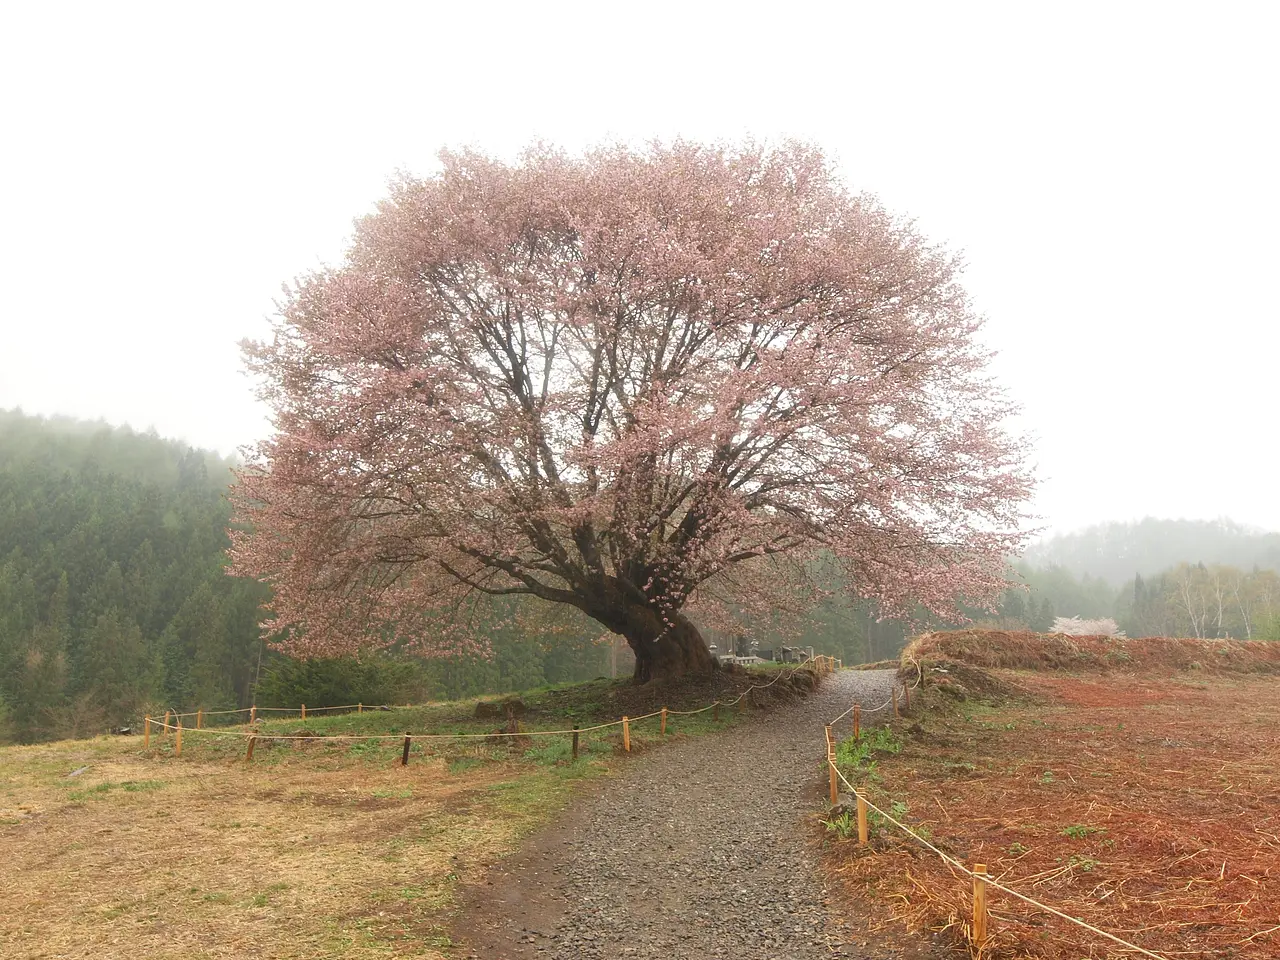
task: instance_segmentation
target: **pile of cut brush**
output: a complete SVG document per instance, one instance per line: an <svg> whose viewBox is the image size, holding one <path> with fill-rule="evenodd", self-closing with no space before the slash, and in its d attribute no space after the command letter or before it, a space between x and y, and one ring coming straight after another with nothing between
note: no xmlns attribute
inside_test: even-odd
<svg viewBox="0 0 1280 960"><path fill-rule="evenodd" d="M903 670L914 675L918 664L928 668L949 664L964 664L971 668L1040 671L1100 672L1119 670L1165 674L1186 671L1280 674L1280 643L1226 639L1164 638L1132 638L1108 636L1076 636L1008 631L972 629L927 633L914 640L903 653Z"/></svg>

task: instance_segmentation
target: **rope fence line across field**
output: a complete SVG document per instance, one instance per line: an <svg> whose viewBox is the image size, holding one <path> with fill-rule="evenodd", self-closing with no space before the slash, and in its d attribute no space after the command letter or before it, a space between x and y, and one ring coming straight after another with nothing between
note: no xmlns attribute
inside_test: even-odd
<svg viewBox="0 0 1280 960"><path fill-rule="evenodd" d="M854 716L854 737L858 736L858 719L860 704L855 704L828 723L825 729L828 768L830 772L831 804L836 805L838 781L843 783L855 800L859 843L864 845L869 842L868 809L873 811L903 832L917 843L939 857L951 868L969 878L973 885L973 915L971 937L979 947L987 937L987 913L986 888L994 889L1153 960L1169 960L1165 956L1131 943L1115 935L1025 895L988 876L985 864L977 864L971 869L945 852L868 799L865 792L855 787L838 767L836 756L836 740L831 732L834 724L852 712ZM898 685L895 678L890 697L884 704L868 709L867 713L876 713L892 705L898 714ZM902 684L904 697L909 703L910 691L923 683L923 672L919 663L912 660L918 674L913 685Z"/></svg>
<svg viewBox="0 0 1280 960"><path fill-rule="evenodd" d="M661 717L661 733L665 737L668 715L689 716L712 710L718 720L720 708L738 705L758 690L764 690L804 669L815 668L819 678L840 669L842 662L833 657L819 656L788 671L782 669L767 683L750 685L732 700L718 700L697 710L677 711L664 707L646 714L587 726L553 730L498 731L486 733L414 734L408 732L389 734L277 734L265 733L256 728L258 711L298 713L304 721L309 711L303 704L297 711L292 708L249 707L232 710L206 712L202 710L184 712L166 711L163 720L147 715L144 719L144 749L149 749L152 729L156 728L164 738L171 733L175 736L174 753L181 757L183 735L194 733L204 736L241 738L248 741L246 760L252 760L257 740L340 742L404 741L403 765L407 765L413 740L432 741L469 741L521 737L572 736L572 756L577 760L580 735L614 727L621 727L624 750L630 753L630 724ZM250 713L251 730L212 729L203 727L202 719L207 716L243 713ZM355 709L362 713L366 705L354 704L341 706L311 708L311 712ZM195 727L184 727L181 719L194 716L198 719ZM370 709L390 709L380 705Z"/></svg>
<svg viewBox="0 0 1280 960"><path fill-rule="evenodd" d="M866 810L870 809L901 830L920 845L934 853L952 868L971 878L974 886L974 940L980 944L986 937L986 906L983 892L987 886L1076 925L1088 931L1154 960L1169 960L1163 955L1146 949L1025 895L987 876L985 865L977 864L971 869L947 854L865 797L865 792L858 791L837 767L834 758L829 754L828 763L835 776L839 778L856 798L858 808L859 842L866 844Z"/></svg>

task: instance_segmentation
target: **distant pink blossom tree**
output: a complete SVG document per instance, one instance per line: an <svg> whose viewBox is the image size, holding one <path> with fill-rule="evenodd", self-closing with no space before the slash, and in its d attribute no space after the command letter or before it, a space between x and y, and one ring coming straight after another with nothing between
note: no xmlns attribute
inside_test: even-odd
<svg viewBox="0 0 1280 960"><path fill-rule="evenodd" d="M1123 639L1127 636L1119 627L1115 620L1111 618L1093 618L1089 619L1077 617L1064 618L1059 616L1053 623L1052 633L1070 636L1085 637L1097 636Z"/></svg>
<svg viewBox="0 0 1280 960"><path fill-rule="evenodd" d="M450 655L482 646L462 615L478 597L524 595L575 608L626 639L636 654L636 682L714 669L699 628L725 612L748 615L777 588L794 602L817 561L838 564L844 581L892 615L915 606L954 615L957 602L990 602L1004 585L1004 561L1022 544L1018 530L1030 483L1023 445L1001 427L1011 409L986 372L987 355L974 339L980 323L957 280L958 262L867 197L847 193L820 152L806 145L711 147L683 142L640 150L612 145L577 158L536 147L512 166L473 152L445 153L437 176L399 180L373 214L361 220L344 263L298 280L280 306L272 341L245 345L276 426L239 478L232 569L272 583L272 629L281 648L299 655L336 653L406 637L427 655Z"/></svg>

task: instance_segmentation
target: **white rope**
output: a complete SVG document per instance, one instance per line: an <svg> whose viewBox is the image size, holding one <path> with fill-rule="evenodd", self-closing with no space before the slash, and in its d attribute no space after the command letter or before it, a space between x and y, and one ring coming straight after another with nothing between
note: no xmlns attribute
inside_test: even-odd
<svg viewBox="0 0 1280 960"><path fill-rule="evenodd" d="M829 764L855 797L861 796L864 803L917 842L934 853L950 866L975 879L979 879L990 886L1018 899L1134 951L1156 960L1168 960L1164 956L1133 944L1117 936L1022 894L989 877L977 875L962 863L950 856L866 798L865 793L859 794L857 789L844 775L833 760L828 759Z"/></svg>
<svg viewBox="0 0 1280 960"><path fill-rule="evenodd" d="M334 734L330 735L282 734L186 727L181 729L188 734L281 740L322 741L354 741L401 740L407 735L414 740L469 740L505 737L563 736L575 733L585 733L659 717L663 711L659 710L647 714L574 729L464 734L414 734L410 733L375 735ZM670 715L692 715L714 709L717 705L733 706L756 689L767 689L785 677L791 677L803 667L797 667L789 672L782 670L768 683L751 685L732 701L717 701L695 711L666 711ZM148 722L163 731L176 731L178 727L161 719L150 718ZM292 712L292 708L274 708L258 707L259 712L267 710ZM313 708L319 710L349 709L350 707ZM170 717L175 721L181 717L196 714L177 714Z"/></svg>

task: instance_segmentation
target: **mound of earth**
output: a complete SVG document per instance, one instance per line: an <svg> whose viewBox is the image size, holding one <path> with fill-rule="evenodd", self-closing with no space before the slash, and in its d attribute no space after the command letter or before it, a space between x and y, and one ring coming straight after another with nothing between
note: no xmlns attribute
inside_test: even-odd
<svg viewBox="0 0 1280 960"><path fill-rule="evenodd" d="M1025 632L974 629L927 633L913 641L904 652L903 664L921 663L927 667L945 662L965 664L972 668L1044 671L1105 672L1115 669L1169 673L1195 670L1199 671L1280 674L1280 644L1261 641L1244 641L1231 639L1083 637Z"/></svg>

